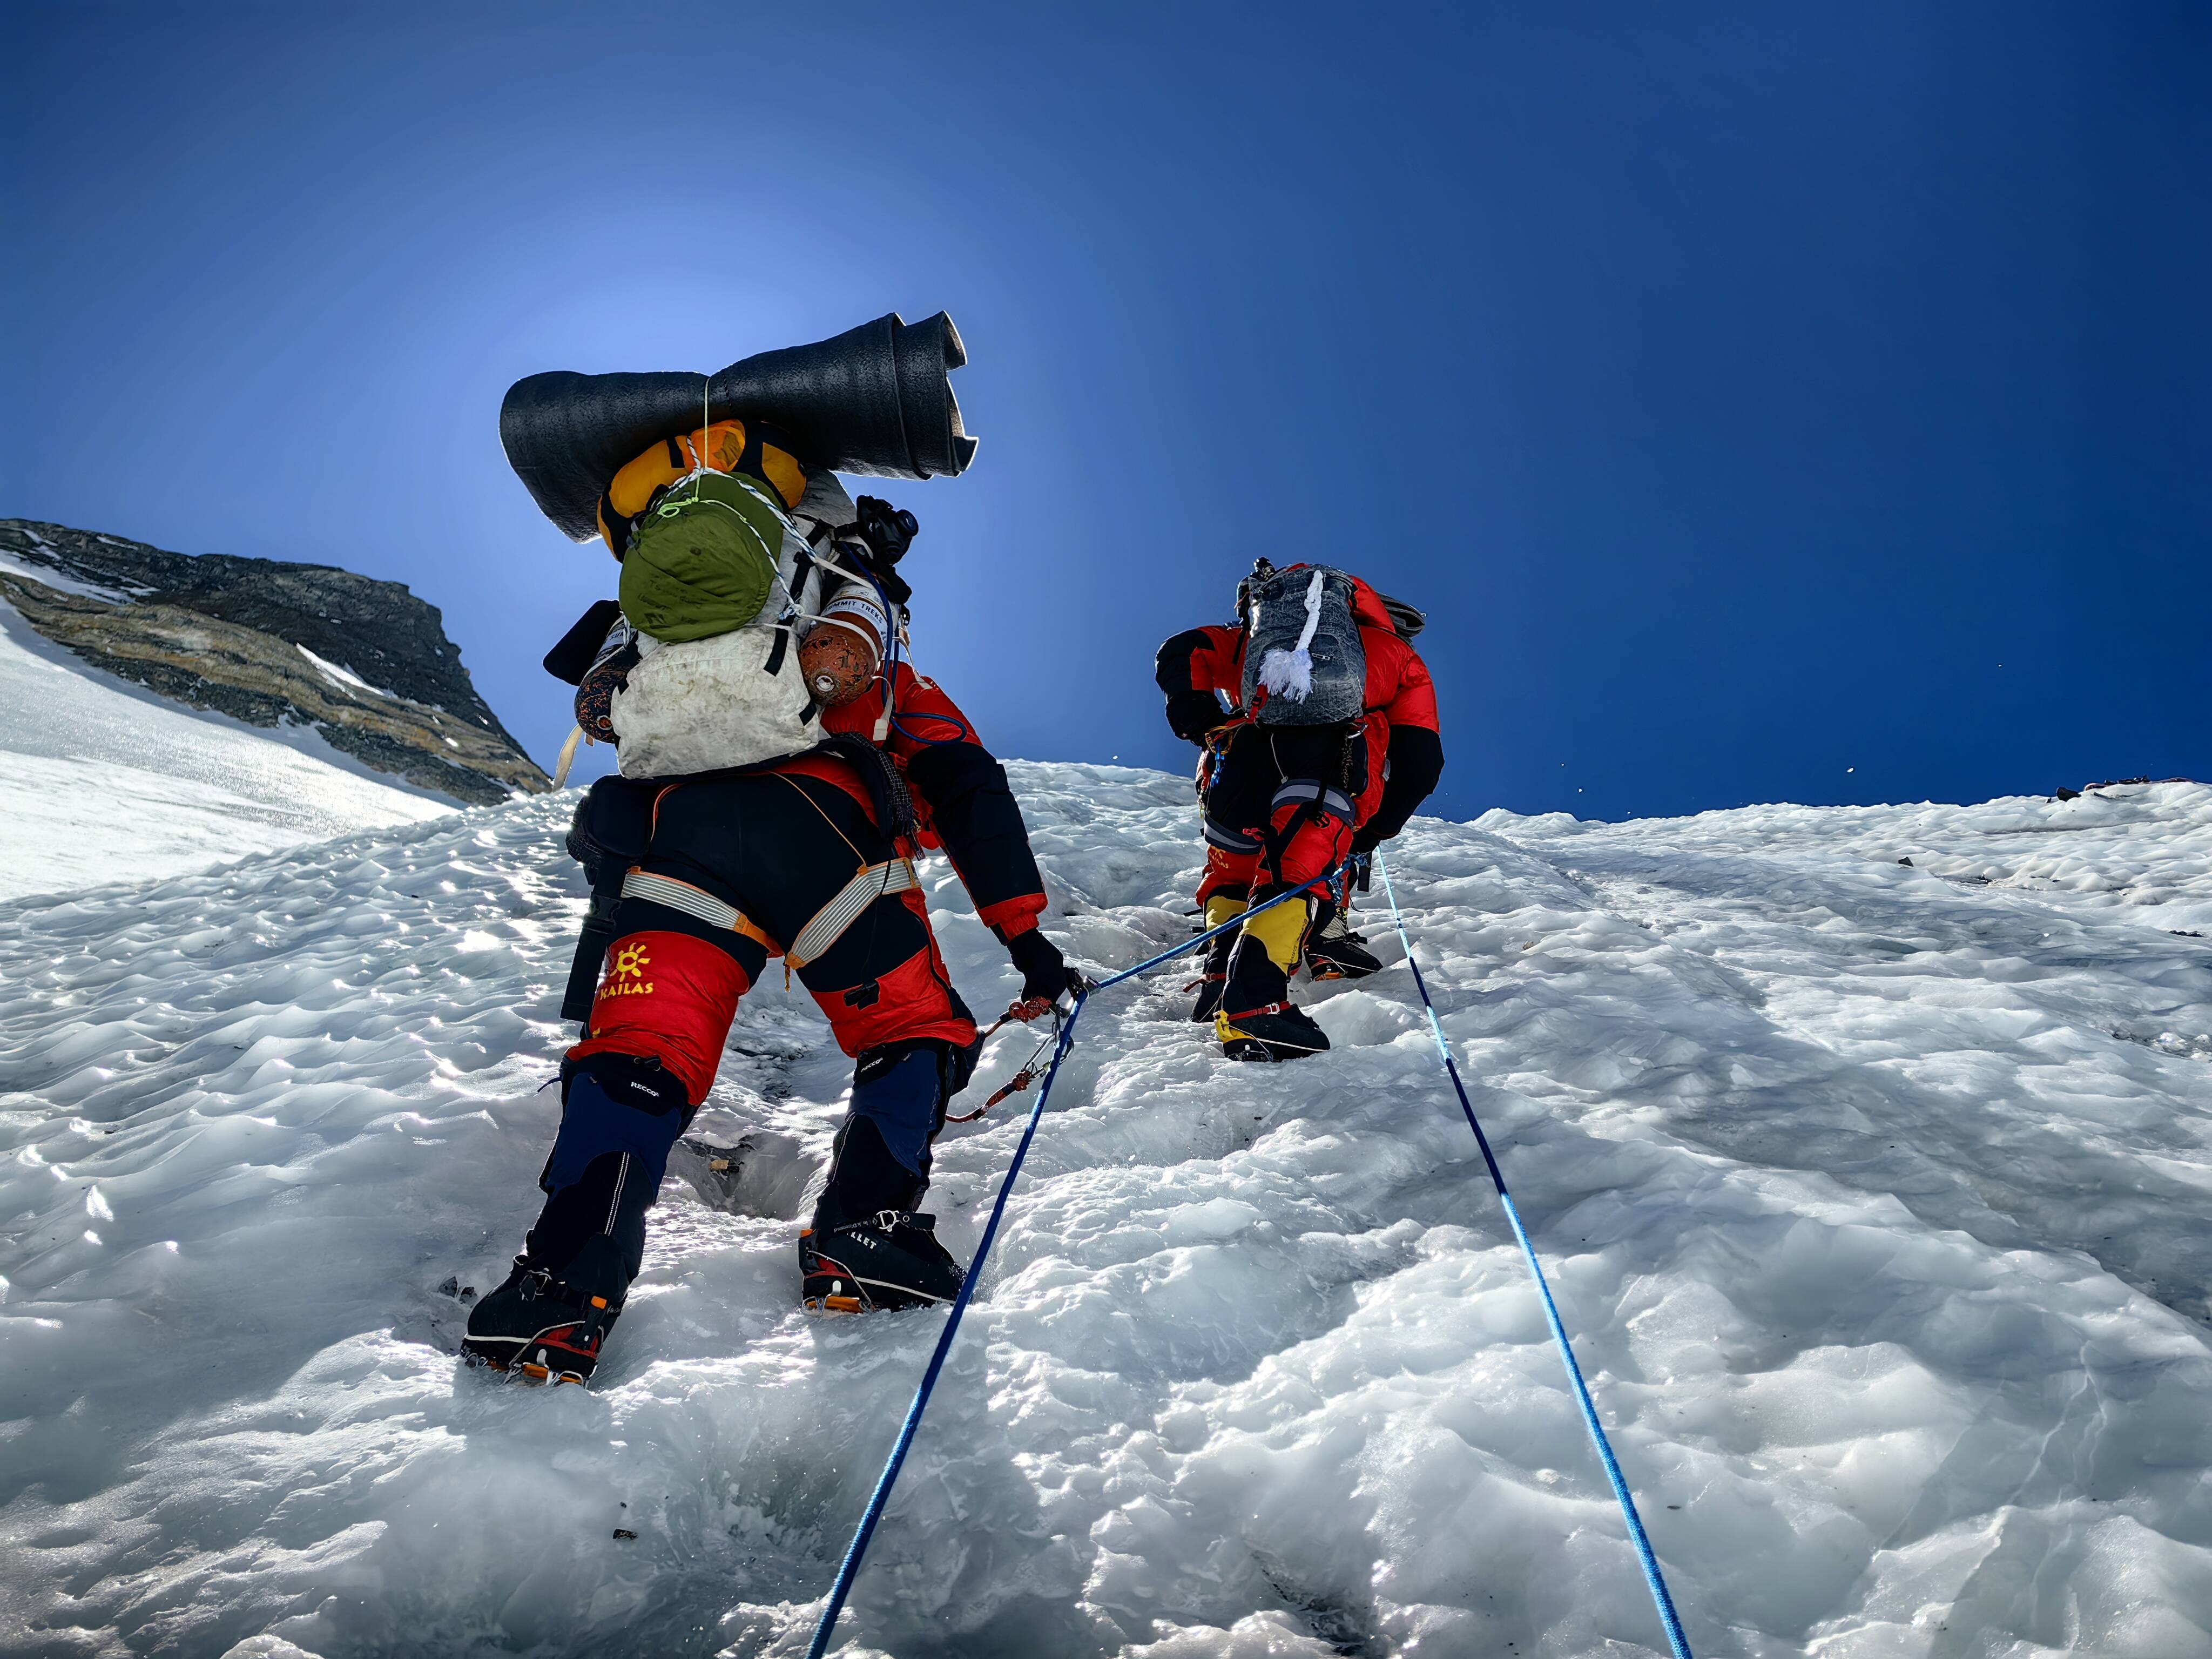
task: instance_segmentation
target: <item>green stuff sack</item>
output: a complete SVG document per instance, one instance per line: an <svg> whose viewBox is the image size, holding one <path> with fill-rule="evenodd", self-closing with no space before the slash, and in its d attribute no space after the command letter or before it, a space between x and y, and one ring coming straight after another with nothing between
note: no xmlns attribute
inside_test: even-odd
<svg viewBox="0 0 2212 1659"><path fill-rule="evenodd" d="M769 599L775 583L785 520L758 490L735 476L709 471L678 482L639 520L623 563L618 594L623 614L639 631L663 641L680 644L724 634L754 622Z"/></svg>

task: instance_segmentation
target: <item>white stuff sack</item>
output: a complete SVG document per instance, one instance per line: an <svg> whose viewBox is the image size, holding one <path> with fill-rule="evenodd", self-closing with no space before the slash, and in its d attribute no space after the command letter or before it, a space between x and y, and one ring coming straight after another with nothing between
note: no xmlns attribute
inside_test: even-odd
<svg viewBox="0 0 2212 1659"><path fill-rule="evenodd" d="M618 767L626 778L672 777L755 764L805 751L823 741L818 708L800 667L799 646L827 602L862 591L857 577L830 550L811 547L795 527L787 526L775 590L754 623L697 641L668 643L638 635L641 658L611 699L608 718L618 741ZM852 507L834 479L823 475L812 483L802 508L817 505L835 521L850 522ZM886 631L896 631L902 617L894 608Z"/></svg>
<svg viewBox="0 0 2212 1659"><path fill-rule="evenodd" d="M609 718L618 739L618 768L624 777L667 777L749 765L804 751L822 740L817 709L805 685L789 626L757 623L724 634L685 643L659 643L629 671L625 685L612 696Z"/></svg>

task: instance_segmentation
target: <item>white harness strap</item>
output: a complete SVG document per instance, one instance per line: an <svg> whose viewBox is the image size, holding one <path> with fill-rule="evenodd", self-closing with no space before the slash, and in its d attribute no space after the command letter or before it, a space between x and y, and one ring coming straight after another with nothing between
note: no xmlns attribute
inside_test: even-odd
<svg viewBox="0 0 2212 1659"><path fill-rule="evenodd" d="M744 919L741 912L692 884L633 868L625 877L622 890L623 896L643 899L685 913L712 926L736 932Z"/></svg>
<svg viewBox="0 0 2212 1659"><path fill-rule="evenodd" d="M783 953L787 964L799 969L826 953L878 898L919 888L920 882L910 860L901 858L884 863L862 867L835 897L809 921Z"/></svg>
<svg viewBox="0 0 2212 1659"><path fill-rule="evenodd" d="M920 888L918 876L910 860L902 858L860 868L835 897L809 921L789 946L778 951L773 940L744 914L692 884L633 868L625 877L623 894L676 909L713 926L754 938L769 949L770 955L782 954L788 967L799 969L827 952L878 898Z"/></svg>

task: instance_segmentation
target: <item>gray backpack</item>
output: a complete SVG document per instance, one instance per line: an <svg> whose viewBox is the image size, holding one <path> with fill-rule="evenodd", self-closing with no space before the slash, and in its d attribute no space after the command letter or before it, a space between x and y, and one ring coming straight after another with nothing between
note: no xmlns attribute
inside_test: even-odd
<svg viewBox="0 0 2212 1659"><path fill-rule="evenodd" d="M1262 725L1322 726L1358 720L1364 711L1366 667L1359 629L1352 613L1352 582L1344 573L1327 567L1309 566L1255 576L1249 586L1242 702Z"/></svg>

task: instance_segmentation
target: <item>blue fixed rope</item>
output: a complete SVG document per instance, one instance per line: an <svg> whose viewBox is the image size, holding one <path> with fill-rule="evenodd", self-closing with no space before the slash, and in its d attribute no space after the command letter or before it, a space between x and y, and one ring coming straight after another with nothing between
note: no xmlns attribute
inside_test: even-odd
<svg viewBox="0 0 2212 1659"><path fill-rule="evenodd" d="M1319 879L1271 898L1182 944L1105 979L1077 995L1074 1006L1060 1025L1054 1051L975 1251L892 1449L848 1547L808 1650L807 1659L823 1659L865 1554L918 1428L999 1229L1008 1198L1040 1123L1053 1084L1072 1045L1074 1029L1091 994L1115 986L1190 951L1258 914L1321 884Z"/></svg>
<svg viewBox="0 0 2212 1659"><path fill-rule="evenodd" d="M1692 1659L1662 1571L1627 1485L1595 1410L1539 1261L1461 1078L1413 951L1384 860L1378 848L1372 861L1382 878L1386 896L1445 1069L1477 1142L1504 1212L1536 1285L1550 1329L1565 1365L1584 1423L1615 1495L1675 1659Z"/></svg>
<svg viewBox="0 0 2212 1659"><path fill-rule="evenodd" d="M1053 1055L975 1252L891 1451L851 1542L811 1644L806 1659L823 1659L839 1617L915 1434L998 1231L1009 1195L1036 1132L1060 1066L1072 1048L1074 1029L1091 994L1119 985L1197 947L1260 913L1322 884L1317 880L1271 898L1222 924L1099 981L1080 994L1060 1028ZM1543 1273L1485 1133L1473 1109L1418 966L1385 864L1378 849L1374 860L1438 1048L1506 1215L1535 1281L1553 1336L1563 1359L1583 1417L1621 1510L1675 1659L1692 1659L1670 1595L1626 1480L1597 1416Z"/></svg>
<svg viewBox="0 0 2212 1659"><path fill-rule="evenodd" d="M1068 1051L1086 996L1079 994L1073 1009L1060 1026L1055 1051L983 1233L891 1452L847 1552L808 1652L808 1659L821 1659L902 1463L913 1441L1002 1218L1013 1182L1037 1129L1053 1083Z"/></svg>

